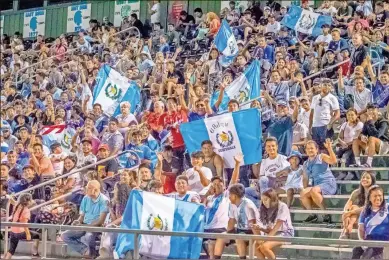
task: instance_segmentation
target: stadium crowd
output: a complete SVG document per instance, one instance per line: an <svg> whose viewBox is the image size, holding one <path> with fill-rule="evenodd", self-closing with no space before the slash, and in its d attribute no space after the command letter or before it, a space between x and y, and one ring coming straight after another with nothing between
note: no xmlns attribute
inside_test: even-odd
<svg viewBox="0 0 389 260"><path fill-rule="evenodd" d="M89 28L74 35L62 35L51 41L39 35L34 42L24 41L18 32L12 36L2 35L1 43L1 216L3 221L9 213L12 222L48 223L62 225L80 225L100 227L119 227L130 192L135 189L162 194L176 199L205 205L205 232L259 234L290 237L295 235L290 210L297 194L305 210L326 209L323 196L337 194L337 180L360 180L360 187L352 193L344 209L341 239L349 239L353 228L358 227L359 239L389 241L389 208L384 196L387 192L376 184L375 171L368 170L389 153L389 1L325 1L315 10L302 0L301 8L332 17L332 25L323 24L320 36L302 34L284 26L282 20L290 7L276 1L249 1L248 10L240 10L233 1L218 14L195 8L193 15L182 10L176 23L168 23L165 31L160 20L159 1L150 1L150 27L142 23L134 13L125 18L118 29L107 18L101 23L92 18ZM203 140L200 151L188 154L180 129L180 124L215 116L222 111L221 104L225 90L256 58L261 62L261 96L251 101L250 107L260 110L262 120L263 160L254 165L242 165L245 154L235 154L235 168L226 168L222 156L216 153L210 140ZM99 69L104 65L108 65L138 85L141 90L140 104L123 101L120 105L120 114L115 117L108 116L102 104L92 102ZM111 258L116 241L114 234L79 231L58 232L57 239L85 257ZM220 61L221 53L212 43L224 18L228 22L237 40L239 52L231 64L225 68ZM38 256L39 230L11 227L10 247L4 258L9 260L15 253L19 240L35 240L33 256ZM275 259L274 248L283 244L271 241L256 241L255 254L260 259ZM74 130L73 134L48 146L43 132L61 130L61 125ZM207 243L206 252L211 259L221 258L225 247L232 241L217 240ZM383 248L353 248L353 258L380 257ZM331 222L331 215L310 214L305 223ZM23 191L80 168L83 170L29 192ZM236 248L240 259L247 256L247 243L236 240ZM238 99L231 99L227 106L228 114L243 109ZM347 172L332 172L331 166L349 167ZM32 207L50 200L52 204L30 211ZM385 214L372 228L370 219ZM135 26L141 37L132 31L116 33ZM126 150L134 151L131 156L119 159ZM211 98L217 91L219 99L212 105ZM351 171L352 167L365 167L367 171Z"/></svg>

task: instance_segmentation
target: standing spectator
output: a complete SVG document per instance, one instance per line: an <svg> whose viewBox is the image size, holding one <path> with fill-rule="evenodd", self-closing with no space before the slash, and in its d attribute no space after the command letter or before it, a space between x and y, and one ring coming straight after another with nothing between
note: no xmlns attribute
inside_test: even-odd
<svg viewBox="0 0 389 260"><path fill-rule="evenodd" d="M138 123L134 115L130 112L131 110L131 104L127 101L125 101L120 103L120 112L122 113L117 116L116 117L118 121L119 132L124 136L132 125L137 125Z"/></svg>
<svg viewBox="0 0 389 260"><path fill-rule="evenodd" d="M151 18L150 20L152 25L159 23L160 23L160 0L153 0L153 2L152 3L148 2L149 12L151 16Z"/></svg>
<svg viewBox="0 0 389 260"><path fill-rule="evenodd" d="M223 160L221 156L214 152L213 144L210 140L206 140L201 143L201 149L204 155L204 161L203 165L211 170L213 177L218 176L223 176Z"/></svg>
<svg viewBox="0 0 389 260"><path fill-rule="evenodd" d="M139 30L140 34L140 36L141 38L146 36L146 34L145 32L143 23L139 20L137 15L136 13L132 13L130 16L130 21L131 25L135 27Z"/></svg>
<svg viewBox="0 0 389 260"><path fill-rule="evenodd" d="M311 107L311 111L309 123L309 128L312 132L312 139L319 145L320 149L324 149L323 145L326 138L332 137L333 133L333 124L339 119L340 115L340 111L338 99L333 95L330 92L332 88L331 80L327 79L322 81L320 94L314 96L312 100Z"/></svg>
<svg viewBox="0 0 389 260"><path fill-rule="evenodd" d="M81 226L83 225L96 227L100 227L102 226L109 211L108 207L109 199L105 195L100 192L101 187L99 181L93 180L87 183L86 190L86 195L83 199L81 203L80 211L80 215L78 219L73 222L73 225L77 225ZM62 235L62 240L73 250L85 257L91 257L93 258L97 256L96 245L96 240L99 233L97 232L75 231L67 230ZM80 239L84 237L83 241Z"/></svg>
<svg viewBox="0 0 389 260"><path fill-rule="evenodd" d="M351 59L351 72L353 72L356 66L360 66L361 64L363 67L363 64L368 54L367 48L363 45L362 36L361 34L353 34L352 39L352 43L354 47L352 51L350 59Z"/></svg>
<svg viewBox="0 0 389 260"><path fill-rule="evenodd" d="M55 177L55 173L51 160L43 154L43 147L40 143L35 143L29 151L30 155L31 155L30 164L34 167L36 172L41 175L45 177Z"/></svg>
<svg viewBox="0 0 389 260"><path fill-rule="evenodd" d="M124 139L122 135L118 130L119 126L119 122L117 118L111 117L109 121L108 127L108 131L105 132L102 138L102 142L100 143L107 144L109 146L111 153L110 155L114 155L117 154L123 150L124 144ZM124 122L121 123L125 124Z"/></svg>
<svg viewBox="0 0 389 260"><path fill-rule="evenodd" d="M9 251L5 254L4 259L11 259L13 255L14 255L20 240L25 239L29 241L32 239L39 242L39 236L36 232L32 231L28 228L16 227L11 227L10 234L10 246ZM31 218L31 213L29 209L32 203L32 198L30 194L26 193L20 195L19 199L12 216L12 222L28 223ZM35 241L33 248L33 252L32 257L39 257L37 244Z"/></svg>
<svg viewBox="0 0 389 260"><path fill-rule="evenodd" d="M206 167L203 166L204 160L204 156L203 152L199 151L191 154L191 163L193 167L185 171L184 175L188 177L190 190L197 192L201 195L206 195L204 194L208 191L203 189L207 188L211 181L212 177L212 173L210 169Z"/></svg>

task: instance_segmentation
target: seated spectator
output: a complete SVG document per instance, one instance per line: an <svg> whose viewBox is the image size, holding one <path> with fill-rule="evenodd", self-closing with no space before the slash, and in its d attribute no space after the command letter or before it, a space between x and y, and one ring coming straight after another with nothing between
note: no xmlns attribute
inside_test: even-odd
<svg viewBox="0 0 389 260"><path fill-rule="evenodd" d="M290 166L285 168L285 170L280 171L276 173L276 180L281 183L285 182L283 186L279 186L277 190L276 189L277 193L287 193L287 205L289 209L292 204L294 198L294 194L300 194L303 188L303 168L301 165L303 162L301 153L297 151L292 151L288 159Z"/></svg>
<svg viewBox="0 0 389 260"><path fill-rule="evenodd" d="M109 120L108 129L104 134L101 139L101 143L105 144L109 144L108 145L110 149L110 155L114 155L117 154L123 150L124 144L124 140L123 136L119 131L119 120L113 117L112 116ZM121 124L127 124L125 123L121 122L123 123Z"/></svg>
<svg viewBox="0 0 389 260"><path fill-rule="evenodd" d="M341 125L340 132L338 138L337 152L337 156L341 161L341 165L345 165L347 167L351 165L354 160L354 157L352 153L352 147L354 140L358 138L363 127L363 123L359 121L356 110L354 108L350 108L346 114L347 122ZM341 172L336 179L340 180L344 179L345 180L350 180L354 178L354 174L350 172L348 173Z"/></svg>
<svg viewBox="0 0 389 260"><path fill-rule="evenodd" d="M364 240L389 241L389 235L387 231L389 228L389 217L388 213L389 207L384 198L383 189L378 186L379 185L375 185L370 187L367 194L365 206L363 210L359 219L358 226L358 235L360 240ZM353 254L352 259L382 259L383 255L383 248L373 248L369 247L365 248L361 247L355 247L353 250Z"/></svg>
<svg viewBox="0 0 389 260"><path fill-rule="evenodd" d="M204 232L215 233L223 233L227 231L226 228L229 220L228 216L229 200L229 193L228 188L237 183L239 176L240 165L243 160L243 154L239 154L234 156L235 164L234 171L230 182L227 189L225 189L224 181L220 176L216 176L211 179L211 184L210 188L206 194L214 194L207 197L204 203L206 207L205 216L206 221L205 224ZM212 240L212 242L208 243L208 254L210 259L214 259L214 253L215 245Z"/></svg>
<svg viewBox="0 0 389 260"><path fill-rule="evenodd" d="M86 195L83 199L81 203L80 211L80 215L78 219L73 222L73 225L82 225L98 227L102 226L109 211L108 207L109 199L105 195L100 192L100 183L95 180L88 182L86 189ZM76 231L69 230L64 232L61 236L63 241L73 250L85 257L91 257L93 258L97 256L96 247L96 241L97 237L100 233L96 232ZM85 240L85 244L81 242ZM82 236L85 239L81 240Z"/></svg>
<svg viewBox="0 0 389 260"><path fill-rule="evenodd" d="M176 178L175 184L175 188L177 192L166 194L166 196L171 197L175 199L184 201L196 203L200 203L201 199L198 193L194 191L191 191L189 185L189 181L187 177L183 175L181 175Z"/></svg>
<svg viewBox="0 0 389 260"><path fill-rule="evenodd" d="M303 180L304 188L300 195L301 201L305 209L312 211L313 203L318 206L321 210L325 210L324 200L323 195L336 195L337 187L336 181L329 167L337 162L336 156L332 148L332 143L330 139L326 139L325 146L329 155L325 154L319 154L318 144L313 141L308 141L305 147L308 159L304 164L304 169ZM304 222L317 222L319 217L315 214L311 214ZM331 223L331 215L328 214L323 217L323 222ZM312 180L312 187L307 187L310 179Z"/></svg>
<svg viewBox="0 0 389 260"><path fill-rule="evenodd" d="M376 104L369 103L367 106L367 120L364 125L358 139L354 139L353 144L353 151L355 158L356 165L357 167L361 165L360 154L362 150L368 150L367 153L368 157L366 163L361 166L366 167L371 167L373 160L373 156L377 154L381 155L389 152L389 137L387 131L389 127L388 121L380 115L379 116L378 108Z"/></svg>
<svg viewBox="0 0 389 260"><path fill-rule="evenodd" d="M342 216L343 228L342 233L339 239L350 239L353 228L355 223L357 222L361 212L363 211L363 208L366 203L366 194L368 194L369 189L376 184L376 180L375 175L371 172L364 172L361 177L359 188L353 191L351 195L344 208L344 212Z"/></svg>
<svg viewBox="0 0 389 260"><path fill-rule="evenodd" d="M213 177L218 176L222 177L223 175L223 161L222 157L215 152L214 151L213 145L211 141L210 140L206 140L201 143L201 151L203 152L204 156L204 161L203 166L208 168L211 170Z"/></svg>
<svg viewBox="0 0 389 260"><path fill-rule="evenodd" d="M235 184L229 187L229 193L230 205L228 215L229 219L226 230L227 229L226 233L239 234L253 234L251 227L255 224L259 224L259 214L258 210L253 202L249 199L245 197L245 187L241 184ZM226 241L223 239L217 239L216 242L214 252L214 259L221 259L221 258L225 245L231 241ZM236 248L238 254L241 259L246 258L246 250L247 246L246 242L242 240L236 239L235 242L237 247Z"/></svg>
<svg viewBox="0 0 389 260"><path fill-rule="evenodd" d="M252 225L253 233L258 235L262 232L269 236L294 237L294 229L292 223L291 216L288 208L286 204L280 201L279 201L277 192L273 189L269 189L269 190L263 193L261 199L261 205L259 209L259 219L258 223ZM273 249L280 246L284 244L283 242L269 241L256 241L257 248L255 252L258 259L275 259L276 257Z"/></svg>

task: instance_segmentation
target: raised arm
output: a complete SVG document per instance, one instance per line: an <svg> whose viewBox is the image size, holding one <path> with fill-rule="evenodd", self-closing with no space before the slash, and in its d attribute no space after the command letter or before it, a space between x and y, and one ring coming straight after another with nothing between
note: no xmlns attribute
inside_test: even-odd
<svg viewBox="0 0 389 260"><path fill-rule="evenodd" d="M337 163L337 159L336 155L333 150L332 146L332 142L331 139L326 139L326 143L325 141L324 145L327 150L329 154L321 154L321 157L324 162L328 164L333 165Z"/></svg>
<svg viewBox="0 0 389 260"><path fill-rule="evenodd" d="M240 167L240 166L243 161L244 155L242 153L238 153L238 154L234 156L235 165L234 168L231 179L229 185L230 186L237 183L238 179L239 179Z"/></svg>

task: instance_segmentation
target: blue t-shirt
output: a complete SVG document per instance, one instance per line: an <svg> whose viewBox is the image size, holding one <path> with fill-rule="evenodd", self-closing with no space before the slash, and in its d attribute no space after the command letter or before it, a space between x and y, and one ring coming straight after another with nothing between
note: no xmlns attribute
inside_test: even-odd
<svg viewBox="0 0 389 260"><path fill-rule="evenodd" d="M285 116L280 118L277 117L272 119L270 125L268 129L269 134L277 139L278 143L278 152L288 157L291 152L292 145L293 129L293 121L290 116Z"/></svg>
<svg viewBox="0 0 389 260"><path fill-rule="evenodd" d="M263 53L263 59L265 59L269 61L269 62L273 64L274 62L274 48L272 46L268 45L264 48Z"/></svg>
<svg viewBox="0 0 389 260"><path fill-rule="evenodd" d="M365 211L362 212L359 219L359 224L364 224L365 234L365 239L370 240L389 241L389 204L386 204L384 209L377 212L370 211L370 214L366 215Z"/></svg>
<svg viewBox="0 0 389 260"><path fill-rule="evenodd" d="M312 179L313 183L312 182L313 186L315 186L328 182L335 181L334 177L330 169L328 164L323 161L322 160L321 155L317 155L313 160L309 160L309 159L305 162L303 166L305 171L310 179Z"/></svg>
<svg viewBox="0 0 389 260"><path fill-rule="evenodd" d="M345 49L349 48L348 47L348 44L346 40L341 38L339 41L333 41L335 40L330 41L329 46L328 44L328 49L330 49L334 51L339 51Z"/></svg>
<svg viewBox="0 0 389 260"><path fill-rule="evenodd" d="M163 52L161 53L165 54L169 52L170 52L170 48L168 43L164 43L166 44L161 45L159 49L159 52Z"/></svg>
<svg viewBox="0 0 389 260"><path fill-rule="evenodd" d="M108 205L109 199L103 194L101 192L96 201L94 201L88 196L84 196L81 203L80 208L80 214L84 214L84 221L82 221L86 224L90 224L95 221L99 219L101 214L103 213L107 213L109 212Z"/></svg>
<svg viewBox="0 0 389 260"><path fill-rule="evenodd" d="M140 160L151 160L151 149L147 146L142 144L138 145L129 144L126 148L126 150L132 150L139 156Z"/></svg>

